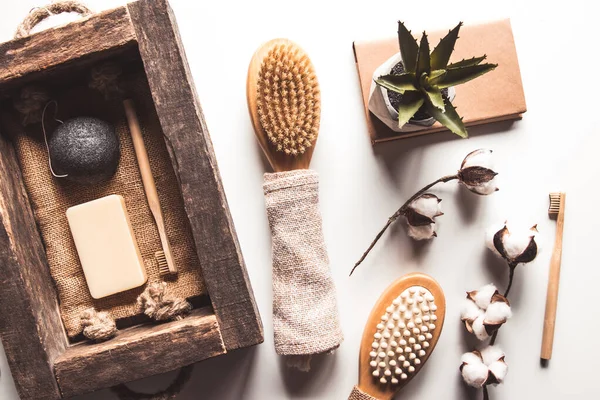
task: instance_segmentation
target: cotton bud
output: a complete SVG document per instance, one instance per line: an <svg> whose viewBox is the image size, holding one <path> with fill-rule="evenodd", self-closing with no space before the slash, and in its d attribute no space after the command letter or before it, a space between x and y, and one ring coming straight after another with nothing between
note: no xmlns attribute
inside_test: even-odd
<svg viewBox="0 0 600 400"><path fill-rule="evenodd" d="M443 215L440 204L441 200L436 196L429 193L425 193L410 203L406 210L403 213L406 218L408 225L408 235L416 240L421 240L430 239L436 236L434 218Z"/></svg>
<svg viewBox="0 0 600 400"><path fill-rule="evenodd" d="M489 284L475 291L467 292L467 297L464 303L461 315L461 319L464 323L467 330L474 335L480 340L486 340L506 322L512 315L509 301L505 297L501 295L493 284Z"/></svg>
<svg viewBox="0 0 600 400"><path fill-rule="evenodd" d="M480 149L472 152L467 155L461 164L461 168L458 173L459 180L470 190L475 193L482 195L488 195L498 190L496 177L497 173L493 169L493 163L492 150L484 149Z"/></svg>
<svg viewBox="0 0 600 400"><path fill-rule="evenodd" d="M490 384L494 385L502 383L507 373L508 367L504 359L504 352L496 346L488 346L480 351L475 351L463 354L461 359L462 363L460 369L463 379L468 385L476 388L480 388Z"/></svg>
<svg viewBox="0 0 600 400"><path fill-rule="evenodd" d="M528 263L534 260L538 253L539 248L535 239L538 232L536 224L530 228L524 228L506 224L492 228L487 232L486 239L486 246L490 249L497 255L505 259L513 267L520 263Z"/></svg>

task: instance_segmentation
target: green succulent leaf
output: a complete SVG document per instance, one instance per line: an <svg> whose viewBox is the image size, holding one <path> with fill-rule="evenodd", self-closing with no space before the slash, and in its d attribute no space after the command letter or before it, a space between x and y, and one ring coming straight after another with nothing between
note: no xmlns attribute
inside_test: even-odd
<svg viewBox="0 0 600 400"><path fill-rule="evenodd" d="M414 73L404 73L397 75L384 75L375 80L376 83L381 86L388 90L402 94L406 91L412 91L417 90L415 86L415 77Z"/></svg>
<svg viewBox="0 0 600 400"><path fill-rule="evenodd" d="M426 83L426 87L432 87L437 88L437 84L446 74L446 70L434 70L427 76Z"/></svg>
<svg viewBox="0 0 600 400"><path fill-rule="evenodd" d="M401 56L405 71L410 72L415 72L417 63L417 59L419 48L416 40L402 22L398 20L398 31L399 45Z"/></svg>
<svg viewBox="0 0 600 400"><path fill-rule="evenodd" d="M398 109L398 125L401 129L415 114L419 109L425 102L425 100L421 92L410 91L404 94Z"/></svg>
<svg viewBox="0 0 600 400"><path fill-rule="evenodd" d="M448 34L443 38L440 41L431 54L431 68L435 70L436 69L443 69L447 67L450 57L454 49L455 44L458 37L459 32L462 22L459 22L457 26L448 32Z"/></svg>
<svg viewBox="0 0 600 400"><path fill-rule="evenodd" d="M487 58L487 55L484 55L480 57L475 57L468 59L464 59L458 62L449 64L446 68L458 68L476 65L480 64L483 61Z"/></svg>
<svg viewBox="0 0 600 400"><path fill-rule="evenodd" d="M425 94L426 92L429 101L432 105L440 110L440 111L444 112L445 108L444 100L441 93L440 89L432 88L427 88L429 89L425 89Z"/></svg>
<svg viewBox="0 0 600 400"><path fill-rule="evenodd" d="M419 46L419 50L418 54L416 70L416 76L422 76L423 73L429 74L431 72L430 59L430 51L429 44L426 32L423 32Z"/></svg>
<svg viewBox="0 0 600 400"><path fill-rule="evenodd" d="M445 103L445 109L443 112L428 102L425 103L426 110L429 114L444 126L457 135L463 138L469 137L466 128L463 123L461 117L457 113L455 108L450 102L446 100Z"/></svg>
<svg viewBox="0 0 600 400"><path fill-rule="evenodd" d="M447 73L435 83L438 88L446 88L467 82L480 76L496 68L498 64L493 64L485 63L487 64L482 64L456 68L450 68L446 70Z"/></svg>

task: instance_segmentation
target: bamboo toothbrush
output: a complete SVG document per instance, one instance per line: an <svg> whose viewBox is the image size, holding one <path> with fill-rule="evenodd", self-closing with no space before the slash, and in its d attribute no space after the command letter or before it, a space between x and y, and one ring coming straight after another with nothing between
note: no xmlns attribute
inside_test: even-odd
<svg viewBox="0 0 600 400"><path fill-rule="evenodd" d="M402 277L390 285L379 298L368 319L362 338L359 359L359 383L349 396L349 400L389 400L419 372L435 348L443 327L446 307L444 294L438 283L430 276L420 273L413 273Z"/></svg>
<svg viewBox="0 0 600 400"><path fill-rule="evenodd" d="M564 221L566 193L561 192L550 193L550 204L548 212L550 217L557 217L555 244L552 255L550 266L545 313L541 354L542 360L550 360L552 355L556 317L558 297L560 275L562 251L562 244Z"/></svg>
<svg viewBox="0 0 600 400"><path fill-rule="evenodd" d="M305 52L292 41L285 39L274 39L261 46L255 53L250 63L247 82L247 102L255 134L266 157L275 172L287 171L297 169L308 169L319 131L320 117L320 90L314 67Z"/></svg>
<svg viewBox="0 0 600 400"><path fill-rule="evenodd" d="M177 274L177 269L173 258L170 244L166 233L166 229L154 178L151 171L148 154L144 142L140 126L132 99L124 99L123 104L131 135L134 148L140 171L144 188L149 206L156 223L163 250L155 252L155 257L158 263L159 271L159 275Z"/></svg>

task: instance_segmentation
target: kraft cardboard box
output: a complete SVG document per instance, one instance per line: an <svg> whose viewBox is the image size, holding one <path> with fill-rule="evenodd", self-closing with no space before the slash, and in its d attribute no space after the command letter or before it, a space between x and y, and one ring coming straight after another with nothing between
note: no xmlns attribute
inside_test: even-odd
<svg viewBox="0 0 600 400"><path fill-rule="evenodd" d="M452 101L467 127L494 122L521 119L526 110L526 105L517 55L510 20L506 19L479 25L466 25L462 27L450 63L475 56L487 55L486 62L499 64L496 69L471 81L455 87L456 97ZM386 141L406 138L431 133L447 131L438 121L434 125L409 132L394 132L369 111L369 99L372 89L373 73L381 64L400 51L397 36L389 39L369 41L355 41L353 45L356 63L359 76L369 135L373 144ZM449 30L427 32L430 44L432 49Z"/></svg>

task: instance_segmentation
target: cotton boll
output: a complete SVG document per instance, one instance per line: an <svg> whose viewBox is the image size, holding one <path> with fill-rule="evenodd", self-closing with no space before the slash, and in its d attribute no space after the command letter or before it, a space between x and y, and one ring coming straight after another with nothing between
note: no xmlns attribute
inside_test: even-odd
<svg viewBox="0 0 600 400"><path fill-rule="evenodd" d="M491 365L492 363L497 361L504 357L504 352L497 346L487 346L487 347L482 350L481 349L481 354L483 361L486 365Z"/></svg>
<svg viewBox="0 0 600 400"><path fill-rule="evenodd" d="M492 297L498 289L492 284L488 284L481 288L477 292L474 296L474 300L477 306L485 310L490 305Z"/></svg>
<svg viewBox="0 0 600 400"><path fill-rule="evenodd" d="M461 372L464 380L468 385L477 388L481 388L487 380L489 372L488 368L482 363L477 364L468 364L464 365Z"/></svg>
<svg viewBox="0 0 600 400"><path fill-rule="evenodd" d="M489 371L487 367L476 353L471 352L469 353L465 353L461 358L462 364L460 369L464 381L470 386L477 388L481 388L488 379Z"/></svg>
<svg viewBox="0 0 600 400"><path fill-rule="evenodd" d="M503 361L498 361L491 363L488 367L489 371L495 376L498 383L502 383L507 374L508 370L508 368L507 364Z"/></svg>
<svg viewBox="0 0 600 400"><path fill-rule="evenodd" d="M485 241L487 247L499 257L502 257L502 255L495 246L494 241L494 237L496 233L504 228L504 224L496 224L488 229L486 232Z"/></svg>
<svg viewBox="0 0 600 400"><path fill-rule="evenodd" d="M466 299L463 303L461 314L461 318L464 320L470 320L472 321L476 319L484 313L472 300Z"/></svg>
<svg viewBox="0 0 600 400"><path fill-rule="evenodd" d="M497 173L493 169L492 150L481 149L472 152L466 156L461 165L461 168L458 173L459 180L470 190L475 193L482 195L488 195L498 190L496 177Z"/></svg>
<svg viewBox="0 0 600 400"><path fill-rule="evenodd" d="M466 352L468 353L464 353L461 357L461 362L463 363L472 364L483 363L482 359L480 356L473 352Z"/></svg>
<svg viewBox="0 0 600 400"><path fill-rule="evenodd" d="M507 256L512 259L516 258L526 250L531 240L535 235L532 235L530 231L517 231L506 235L503 241L504 247L506 251Z"/></svg>
<svg viewBox="0 0 600 400"><path fill-rule="evenodd" d="M504 354L500 348L496 346L488 346L480 352L476 351L464 354L461 358L462 364L460 368L463 379L468 385L479 388L485 385L502 383L508 371L508 367L504 360Z"/></svg>
<svg viewBox="0 0 600 400"><path fill-rule="evenodd" d="M478 149L468 154L461 165L461 169L476 166L487 168L493 170L495 166L493 154L493 151L488 149Z"/></svg>
<svg viewBox="0 0 600 400"><path fill-rule="evenodd" d="M527 263L533 261L536 257L539 251L538 245L535 239L537 234L536 226L530 228L526 228L512 224L505 223L499 230L495 226L487 232L486 239L486 245L493 250L495 254L499 255L507 260L511 266L515 266L521 263Z"/></svg>
<svg viewBox="0 0 600 400"><path fill-rule="evenodd" d="M493 324L502 323L504 322L512 316L512 312L510 306L504 302L499 301L491 304L488 307L485 313L485 322Z"/></svg>
<svg viewBox="0 0 600 400"><path fill-rule="evenodd" d="M470 185L466 185L468 189L481 195L489 195L499 190L498 179L499 178L495 177L491 180L474 186Z"/></svg>
<svg viewBox="0 0 600 400"><path fill-rule="evenodd" d="M430 239L436 236L435 229L434 231L435 225L433 222L432 224L420 226L416 226L408 225L408 235L412 238L416 240L425 240Z"/></svg>
<svg viewBox="0 0 600 400"><path fill-rule="evenodd" d="M479 317L472 323L472 330L475 335L478 339L482 341L487 339L489 336L487 332L484 324L485 316L483 315Z"/></svg>
<svg viewBox="0 0 600 400"><path fill-rule="evenodd" d="M414 209L418 213L427 217L432 218L442 215L441 208L441 201L436 195L426 193L415 200L409 206Z"/></svg>

